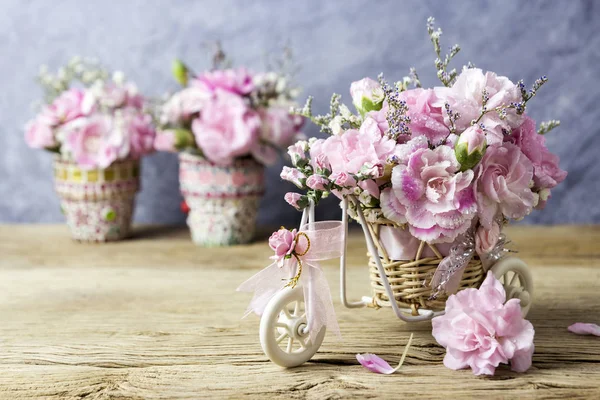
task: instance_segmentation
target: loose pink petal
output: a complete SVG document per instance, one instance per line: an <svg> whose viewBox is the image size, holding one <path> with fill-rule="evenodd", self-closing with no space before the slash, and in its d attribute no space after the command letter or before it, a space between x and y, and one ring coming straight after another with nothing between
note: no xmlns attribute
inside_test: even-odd
<svg viewBox="0 0 600 400"><path fill-rule="evenodd" d="M395 372L395 369L390 366L386 361L374 354L368 353L363 354L357 354L356 357L360 364L372 372L383 374L391 374Z"/></svg>
<svg viewBox="0 0 600 400"><path fill-rule="evenodd" d="M399 370L403 364L407 354L412 342L413 335L411 332L409 339L401 357L399 364L396 368L392 368L387 362L376 355L369 353L361 354L357 354L356 357L360 364L372 372L384 374L391 374Z"/></svg>
<svg viewBox="0 0 600 400"><path fill-rule="evenodd" d="M584 323L578 322L580 323L575 323L568 327L568 330L573 333L581 335L591 335L600 336L600 326L596 324L590 323Z"/></svg>

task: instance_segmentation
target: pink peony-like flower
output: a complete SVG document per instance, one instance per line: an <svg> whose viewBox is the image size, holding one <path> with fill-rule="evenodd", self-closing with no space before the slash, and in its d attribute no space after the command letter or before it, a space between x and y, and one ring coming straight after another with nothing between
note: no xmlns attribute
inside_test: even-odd
<svg viewBox="0 0 600 400"><path fill-rule="evenodd" d="M500 211L508 218L519 219L529 214L532 210L535 203L535 196L530 187L533 177L533 166L531 162L521 151L517 146L510 143L505 143L501 146L490 146L476 170L475 191L480 222L484 228L490 229L495 215Z"/></svg>
<svg viewBox="0 0 600 400"><path fill-rule="evenodd" d="M430 142L436 144L441 142L450 133L449 128L445 125L443 109L439 104L439 102L433 89L427 89L417 88L409 90L400 93L399 99L406 102L408 109L407 115L410 117L411 121L409 125L413 137L422 135L428 138Z"/></svg>
<svg viewBox="0 0 600 400"><path fill-rule="evenodd" d="M381 203L383 214L392 216L396 220L406 219L408 223L411 234L421 240L429 242L453 242L458 235L465 232L470 226L476 207L471 184L474 175L472 171L459 172L460 165L456 159L454 152L449 146L443 145L433 149L417 146L416 150L401 164L393 168L391 181L392 185L392 191L385 194ZM404 216L399 215L403 208L407 209ZM413 140L404 146L413 146ZM397 199L390 199L387 195L393 195Z"/></svg>
<svg viewBox="0 0 600 400"><path fill-rule="evenodd" d="M517 145L532 163L534 168L534 190L551 189L563 181L567 177L567 172L559 168L559 157L549 151L545 144L545 137L537 133L535 121L529 117L527 115L522 125L516 129L509 135L505 135L505 141Z"/></svg>
<svg viewBox="0 0 600 400"><path fill-rule="evenodd" d="M282 267L284 263L286 256L290 256L294 250L296 245L296 240L297 230L295 229L291 231L284 228L282 228L272 234L269 239L269 245L276 254L270 258L276 260L279 266Z"/></svg>
<svg viewBox="0 0 600 400"><path fill-rule="evenodd" d="M314 190L320 190L322 191L327 190L328 185L329 187L330 182L327 178L321 175L315 174L310 176L309 176L306 181L306 186Z"/></svg>
<svg viewBox="0 0 600 400"><path fill-rule="evenodd" d="M500 227L496 221L493 221L491 227L492 228L487 229L480 225L475 234L475 249L478 255L482 257L484 256L494 249L499 239L500 233Z"/></svg>
<svg viewBox="0 0 600 400"><path fill-rule="evenodd" d="M208 92L214 93L220 90L228 91L229 92L240 95L247 95L255 88L252 75L243 67L236 69L229 69L208 71L197 77L190 82L190 87L196 87Z"/></svg>
<svg viewBox="0 0 600 400"><path fill-rule="evenodd" d="M500 363L510 363L512 371L525 372L531 365L534 348L533 340L535 332L531 323L522 317L519 299L506 300L506 294L502 285L490 271L479 289L469 288L450 296L447 301L444 315L436 317L432 320L433 336L440 345L446 348L444 363L446 367L456 370L470 367L475 375L493 375Z"/></svg>
<svg viewBox="0 0 600 400"><path fill-rule="evenodd" d="M84 111L83 107L84 91L79 89L71 89L64 92L59 96L49 105L43 108L39 117L40 121L47 125L52 127L69 122L77 118L88 114L91 110Z"/></svg>
<svg viewBox="0 0 600 400"><path fill-rule="evenodd" d="M460 118L455 123L457 130L461 132L471 126L471 121L479 118L482 107L482 98L483 90L486 89L489 99L486 105L488 110L501 106L521 101L521 94L517 86L506 77L498 76L492 72L484 72L477 68L470 68L462 71L451 88L439 87L434 88L437 99L432 105L442 108L447 101L453 112L460 114ZM520 125L523 119L514 109L507 109L506 119L501 120L496 112L487 112L479 122L485 126L487 133L487 141L489 145L502 143L504 135L503 130L509 132ZM444 112L445 123L449 125L448 116Z"/></svg>
<svg viewBox="0 0 600 400"><path fill-rule="evenodd" d="M388 137L383 135L374 119L367 117L364 121L359 130L351 129L346 131L340 135L331 136L324 141L319 149L322 154L326 155L328 161L331 167L332 172L343 172L351 174L355 174L359 172L364 165L369 165L384 164L389 156L393 154L396 146L396 142ZM311 150L311 156L313 156L314 144Z"/></svg>
<svg viewBox="0 0 600 400"><path fill-rule="evenodd" d="M102 115L98 115L87 118L82 118L72 122L64 127L64 132L66 135L66 141L63 147L63 151L69 153L80 167L86 169L101 168L105 168L117 160L121 151L114 143L111 143L111 135L114 139L113 125L110 117Z"/></svg>
<svg viewBox="0 0 600 400"><path fill-rule="evenodd" d="M174 94L163 106L161 112L161 123L166 124L177 124L188 121L196 114L200 112L205 104L212 96L196 87L188 87Z"/></svg>
<svg viewBox="0 0 600 400"><path fill-rule="evenodd" d="M280 107L271 107L259 111L262 121L261 139L271 144L280 149L284 149L293 143L294 139L299 132L305 120L302 116L290 114L288 108Z"/></svg>
<svg viewBox="0 0 600 400"><path fill-rule="evenodd" d="M51 148L57 146L57 142L56 141L53 133L52 128L39 118L28 122L25 127L25 140L28 145L33 148Z"/></svg>
<svg viewBox="0 0 600 400"><path fill-rule="evenodd" d="M129 152L129 156L135 159L137 159L144 155L151 153L154 149L154 142L156 134L153 123L152 118L149 114L142 114L138 112L134 112L129 116L128 120L129 139L130 145Z"/></svg>
<svg viewBox="0 0 600 400"><path fill-rule="evenodd" d="M234 158L250 154L257 142L261 123L259 114L250 108L243 98L233 93L217 89L213 100L206 103L199 118L195 119L192 124L192 129L199 147L206 158L219 165L227 165L232 163Z"/></svg>

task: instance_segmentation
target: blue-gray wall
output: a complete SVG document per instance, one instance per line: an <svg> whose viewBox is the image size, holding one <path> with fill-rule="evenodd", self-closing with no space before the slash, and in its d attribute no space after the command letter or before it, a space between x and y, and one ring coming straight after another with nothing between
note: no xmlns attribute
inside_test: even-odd
<svg viewBox="0 0 600 400"><path fill-rule="evenodd" d="M196 1L46 0L42 1L0 0L0 222L54 222L62 219L51 181L51 158L46 152L30 150L24 143L22 126L33 114L30 104L39 99L40 92L33 80L40 64L45 63L56 69L75 54L97 57L111 68L124 70L147 94L158 95L175 88L169 73L170 60L179 56L200 71L209 64L203 43L219 39L237 64L245 64L257 70L263 67L265 51L276 51L289 41L302 68L298 77L307 94L316 96L316 111L325 111L330 94L335 91L347 95L350 82L364 76L375 76L382 70L390 80L401 78L411 66L416 66L425 85L437 85L432 66L433 54L425 29L425 19L432 14L444 30L443 43L446 47L457 42L463 47L456 64L471 60L478 66L492 70L516 80L523 78L529 83L542 74L547 74L550 80L530 106L529 113L538 120L560 118L564 125L548 137L549 147L561 156L563 168L569 171L568 179L554 192L547 210L533 214L529 221L540 223L600 223L600 129L599 80L600 70L600 2L590 1L352 1L276 1ZM144 161L143 192L138 196L137 222L172 223L183 222L184 218L179 209L176 156L171 154L155 154ZM260 214L260 223L272 225L292 222L298 215L283 202L282 195L292 188L278 180L279 165L268 170L268 190ZM337 215L336 204L330 202L321 207L321 214ZM317 131L311 126L306 132L313 136Z"/></svg>

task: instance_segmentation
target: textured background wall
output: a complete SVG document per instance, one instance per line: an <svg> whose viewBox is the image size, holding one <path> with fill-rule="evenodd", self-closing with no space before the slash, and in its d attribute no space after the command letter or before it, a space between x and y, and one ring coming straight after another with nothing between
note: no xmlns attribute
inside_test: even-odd
<svg viewBox="0 0 600 400"><path fill-rule="evenodd" d="M533 214L529 221L540 223L600 223L600 164L597 159L600 148L600 108L598 104L598 74L600 62L600 3L592 1L385 1L243 1L223 0L211 2L193 1L48 0L44 1L0 0L0 222L53 222L63 220L51 183L51 158L46 152L29 150L23 140L23 124L34 114L30 104L40 98L40 92L33 80L40 64L45 63L56 69L73 55L96 56L112 69L122 69L146 94L157 95L176 88L169 75L170 61L175 57L183 58L198 71L208 66L208 55L202 43L219 39L237 64L245 64L257 70L263 68L266 51L277 51L288 41L292 44L302 69L297 77L307 93L316 96L316 111L325 111L331 91L342 93L348 102L349 82L365 76L375 76L382 70L390 80L402 78L410 66L416 66L425 85L437 85L433 70L433 52L425 30L426 16L433 15L444 30L443 45L448 46L457 42L464 48L456 61L461 64L471 60L483 69L491 69L516 81L522 77L529 83L542 74L547 74L550 80L530 106L529 113L537 120L560 118L564 125L548 137L550 148L561 156L563 168L569 171L568 179L555 191L546 211ZM156 154L144 160L143 192L138 196L137 222L174 223L185 221L179 207L176 157L171 154ZM268 170L268 190L261 209L260 222L264 224L289 224L298 216L282 200L283 193L293 188L278 181L279 165ZM331 201L320 208L321 217L337 215L336 205ZM311 126L306 132L313 136L317 131Z"/></svg>

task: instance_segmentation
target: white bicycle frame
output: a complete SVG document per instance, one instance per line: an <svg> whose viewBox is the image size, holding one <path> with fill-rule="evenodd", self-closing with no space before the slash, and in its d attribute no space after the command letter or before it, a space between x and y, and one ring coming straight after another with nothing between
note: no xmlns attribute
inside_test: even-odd
<svg viewBox="0 0 600 400"><path fill-rule="evenodd" d="M341 203L342 209L342 221L344 228L344 237L343 242L344 250L340 258L340 296L342 304L347 308L359 308L364 307L372 303L372 297L368 296L363 296L361 300L352 302L347 300L346 285L346 260L348 229L348 208L349 200L354 205L357 211L358 218L364 233L369 253L373 256L380 276L392 308L396 316L400 319L406 322L410 322L427 321L438 315L442 315L444 311L435 312L431 310L423 309L418 310L419 316L412 315L411 309L405 308L400 308L396 302L395 297L380 258L372 236L367 226L364 214L355 196L351 195L343 196ZM303 212L300 226L315 222L314 202L311 200L309 205Z"/></svg>

